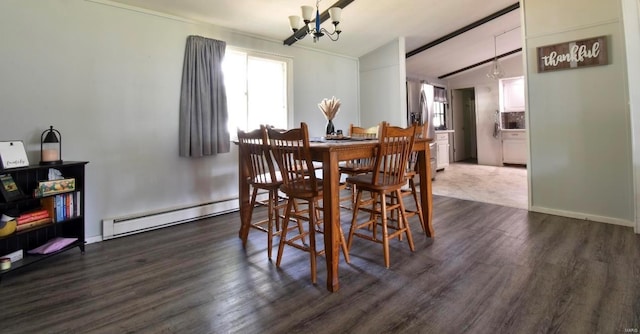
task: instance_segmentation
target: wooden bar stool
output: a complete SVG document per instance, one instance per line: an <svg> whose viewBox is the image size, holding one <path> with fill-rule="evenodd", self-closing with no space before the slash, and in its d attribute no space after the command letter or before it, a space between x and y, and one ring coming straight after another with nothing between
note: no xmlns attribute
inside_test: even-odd
<svg viewBox="0 0 640 334"><path fill-rule="evenodd" d="M373 165L375 160L373 156L369 158L363 158L346 161L339 165L339 170L341 174L345 174L348 178L357 175L369 173L373 170ZM350 124L349 135L352 138L367 139L378 139L379 135L380 125L368 128L359 127L352 124ZM341 197L339 202L349 201L349 206L341 206L341 207L349 210L353 209L356 195L356 186L351 183L350 188L351 192L349 196Z"/></svg>
<svg viewBox="0 0 640 334"><path fill-rule="evenodd" d="M324 254L324 250L318 251L316 245L316 232L323 223L318 214L318 204L323 195L322 186L322 180L316 177L315 168L311 159L308 130L306 123L301 123L301 127L285 131L279 131L271 129L267 129L271 150L281 172L283 184L280 189L288 198L281 231L276 266L280 267L285 246L290 246L310 253L311 279L314 284L317 282L316 257ZM293 236L288 235L297 228L290 228L289 223L292 219L308 221L308 228ZM343 233L340 226L340 234L341 246L347 263L350 262ZM307 206L305 210L296 209L296 201L304 202ZM308 245L304 242L307 235L309 238Z"/></svg>
<svg viewBox="0 0 640 334"><path fill-rule="evenodd" d="M393 127L383 122L373 170L369 173L347 178L347 182L358 187L352 221L347 243L347 249L350 249L355 236L382 244L385 265L388 269L390 264L389 249L389 240L405 234L411 251L415 251L411 231L408 226L403 201L395 201L395 203L389 203L387 196L394 196L398 199L402 198L401 189L406 183L406 174L407 163L415 142L416 125L407 128ZM358 222L358 211L370 212L370 218L364 222ZM389 224L388 214L396 211L397 224ZM371 199L363 199L363 192L370 192L372 195ZM378 226L382 228L378 234ZM382 221L377 221L379 216Z"/></svg>
<svg viewBox="0 0 640 334"><path fill-rule="evenodd" d="M408 188L403 187L401 190L402 198L411 197L415 206L414 210L405 209L405 217L408 219L417 215L420 222L420 225L424 232L424 227L422 209L419 194L417 190L417 181L416 179L418 175L418 152L412 152L410 155L405 176L408 182ZM427 124L422 125L416 125L416 138L426 138L426 134ZM391 201L393 202L397 200L394 195ZM397 220L397 217L393 218Z"/></svg>
<svg viewBox="0 0 640 334"><path fill-rule="evenodd" d="M282 179L279 173L276 171L268 142L266 128L262 126L258 129L248 132L238 129L237 133L240 150L242 155L241 157L247 164L249 178L248 182L252 189L250 205L251 209L248 219L251 221L253 210L256 206L266 206L268 211L268 219L250 223L250 227L267 233L267 247L268 257L271 261L272 253L273 237L278 234L280 227L279 203L281 199L279 195L279 189L282 184ZM259 190L268 192L268 199L264 201L257 200Z"/></svg>

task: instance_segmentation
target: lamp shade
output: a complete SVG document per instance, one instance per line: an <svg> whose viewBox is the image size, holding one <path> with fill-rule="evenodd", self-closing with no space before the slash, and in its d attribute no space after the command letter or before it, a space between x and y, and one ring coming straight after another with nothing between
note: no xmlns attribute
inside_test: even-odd
<svg viewBox="0 0 640 334"><path fill-rule="evenodd" d="M310 21L313 19L314 15L314 7L310 6L301 6L301 8L303 20L311 22Z"/></svg>
<svg viewBox="0 0 640 334"><path fill-rule="evenodd" d="M299 16L292 15L294 16L289 16L289 20L290 28L295 31L296 30L298 30L301 26L301 20Z"/></svg>
<svg viewBox="0 0 640 334"><path fill-rule="evenodd" d="M491 78L492 79L499 79L504 77L505 75L503 70L499 63L498 59L494 59L491 66L489 73L487 73L487 77Z"/></svg>
<svg viewBox="0 0 640 334"><path fill-rule="evenodd" d="M332 23L339 23L341 18L341 13L342 9L338 7L333 7L328 10L329 12L330 18Z"/></svg>
<svg viewBox="0 0 640 334"><path fill-rule="evenodd" d="M59 140L54 131L52 131L52 126L51 129L47 131L45 131L46 133L46 135L43 141L43 143L58 143L59 141Z"/></svg>

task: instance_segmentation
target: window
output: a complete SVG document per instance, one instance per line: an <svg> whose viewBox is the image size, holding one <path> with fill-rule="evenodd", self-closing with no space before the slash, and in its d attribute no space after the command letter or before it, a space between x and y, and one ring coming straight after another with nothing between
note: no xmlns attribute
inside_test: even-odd
<svg viewBox="0 0 640 334"><path fill-rule="evenodd" d="M435 130L446 129L445 118L445 104L441 102L435 102L433 104L434 112L433 123L434 121L434 126Z"/></svg>
<svg viewBox="0 0 640 334"><path fill-rule="evenodd" d="M441 87L434 87L434 101L433 105L434 111L434 118L433 116L434 128L437 130L441 130L446 129L446 103L447 105L446 90Z"/></svg>
<svg viewBox="0 0 640 334"><path fill-rule="evenodd" d="M267 124L279 128L288 128L289 112L289 83L288 76L291 60L286 58L228 48L223 63L229 115L228 128L233 137L237 132L237 128L247 131L258 128L262 124Z"/></svg>

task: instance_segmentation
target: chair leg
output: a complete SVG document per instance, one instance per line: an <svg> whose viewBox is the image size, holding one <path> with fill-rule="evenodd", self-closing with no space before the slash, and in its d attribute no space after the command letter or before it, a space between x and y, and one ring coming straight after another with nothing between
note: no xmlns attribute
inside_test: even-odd
<svg viewBox="0 0 640 334"><path fill-rule="evenodd" d="M418 215L420 223L421 223L421 227L424 233L424 219L422 213L422 209L420 200L418 197L417 188L416 190L415 182L413 178L409 179L409 184L411 188L413 198L415 202L416 208L416 214Z"/></svg>
<svg viewBox="0 0 640 334"><path fill-rule="evenodd" d="M400 224L399 227L404 228L405 233L407 237L407 240L409 244L410 250L413 251L415 250L411 232L406 215L404 214L405 210L405 208L402 200L400 200L399 203L399 207L398 209L400 210L399 215L400 218L399 223ZM400 197L401 195L400 190L396 190L396 196Z"/></svg>
<svg viewBox="0 0 640 334"><path fill-rule="evenodd" d="M397 206L399 202L405 200L401 197L398 198L398 197L396 192L394 192L389 194L389 205L395 205ZM398 210L393 209L395 210L391 210L391 219L397 222L398 226L401 226L400 219L400 214L404 214L406 212L401 212ZM401 242L403 238L404 237L400 234L398 237ZM400 194L402 194L402 191L400 191Z"/></svg>
<svg viewBox="0 0 640 334"><path fill-rule="evenodd" d="M248 219L251 225L253 225L252 220L253 211L256 205L258 189L254 187L252 190L252 192L250 202L250 208L247 219Z"/></svg>
<svg viewBox="0 0 640 334"><path fill-rule="evenodd" d="M343 253L345 260L346 263L350 263L350 260L349 251L347 247L347 244L345 239L344 234L342 227L343 226L339 226L340 240L340 242Z"/></svg>
<svg viewBox="0 0 640 334"><path fill-rule="evenodd" d="M309 248L311 268L311 279L313 284L316 284L317 282L316 246L315 233L316 226L315 207L315 201L311 200L309 203L309 244L310 244Z"/></svg>
<svg viewBox="0 0 640 334"><path fill-rule="evenodd" d="M344 233L341 225L340 224L338 225L339 229L339 238L340 244L345 260L346 263L350 263L350 258L345 237L344 238ZM317 219L315 223L316 227L316 229L317 227L319 232L324 233L324 231L323 224L324 226L323 218L318 215L316 218ZM317 201L316 200L315 206L316 204L316 211L320 212L322 211Z"/></svg>
<svg viewBox="0 0 640 334"><path fill-rule="evenodd" d="M348 236L347 243L347 252L349 252L351 248L352 243L354 234L357 227L357 218L360 207L360 201L362 197L362 191L358 191L356 196L355 205L354 210L353 208L352 220Z"/></svg>
<svg viewBox="0 0 640 334"><path fill-rule="evenodd" d="M274 228L274 215L274 195L273 191L269 191L268 210L268 224L267 228L268 242L268 258L271 262L272 256L272 244L274 232L273 228ZM277 213L276 216L277 218Z"/></svg>
<svg viewBox="0 0 640 334"><path fill-rule="evenodd" d="M351 187L351 209L353 210L355 205L355 201L357 192L357 186L354 184L352 184Z"/></svg>
<svg viewBox="0 0 640 334"><path fill-rule="evenodd" d="M290 198L287 203L286 210L284 218L284 222L282 224L282 229L280 234L280 238L278 251L276 265L278 267L280 267L281 262L284 248L286 239L286 235L288 230L288 226L290 218L291 209L293 208L294 204L293 199Z"/></svg>
<svg viewBox="0 0 640 334"><path fill-rule="evenodd" d="M304 229L302 223L302 222L300 219L296 218L296 222L298 227L299 234L302 235L302 241L303 245L305 243L305 239L304 234L305 236ZM291 199L292 202L293 200L293 209L296 213L300 211L297 201L295 199ZM289 209L286 211L290 212Z"/></svg>
<svg viewBox="0 0 640 334"><path fill-rule="evenodd" d="M380 195L381 194L375 193L371 193L372 201L372 210L370 214L369 220L374 222L373 224L369 225L369 230L371 230L374 237L374 239L378 239L377 234L378 233L377 228L377 221L379 217L380 219L380 213L382 212L381 207L376 210L376 206L380 202L378 202Z"/></svg>
<svg viewBox="0 0 640 334"><path fill-rule="evenodd" d="M382 219L382 236L383 248L384 260L386 268L389 268L390 264L389 247L389 241L387 223L387 208L386 197L384 193L381 196L381 202L380 200L381 205Z"/></svg>

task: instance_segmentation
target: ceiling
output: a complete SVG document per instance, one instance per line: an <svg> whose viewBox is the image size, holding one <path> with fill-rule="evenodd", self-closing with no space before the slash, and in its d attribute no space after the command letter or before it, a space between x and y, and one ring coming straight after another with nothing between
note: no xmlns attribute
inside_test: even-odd
<svg viewBox="0 0 640 334"><path fill-rule="evenodd" d="M370 0L356 0L343 9L340 26L342 30L339 41L333 42L326 37L314 44L312 39L308 37L295 44L353 57L359 57L401 36L405 36L406 52L411 51L514 4L518 0L396 0L392 1ZM292 34L288 24L288 15L300 15L300 5L315 5L314 0L232 0L113 0L120 3L221 26L274 40L283 41ZM494 36L496 36L497 54L502 54L522 47L519 8L407 59L407 72L410 76L436 78L494 57ZM322 0L320 4L320 12L325 10L337 0ZM322 25L329 28L329 21Z"/></svg>

